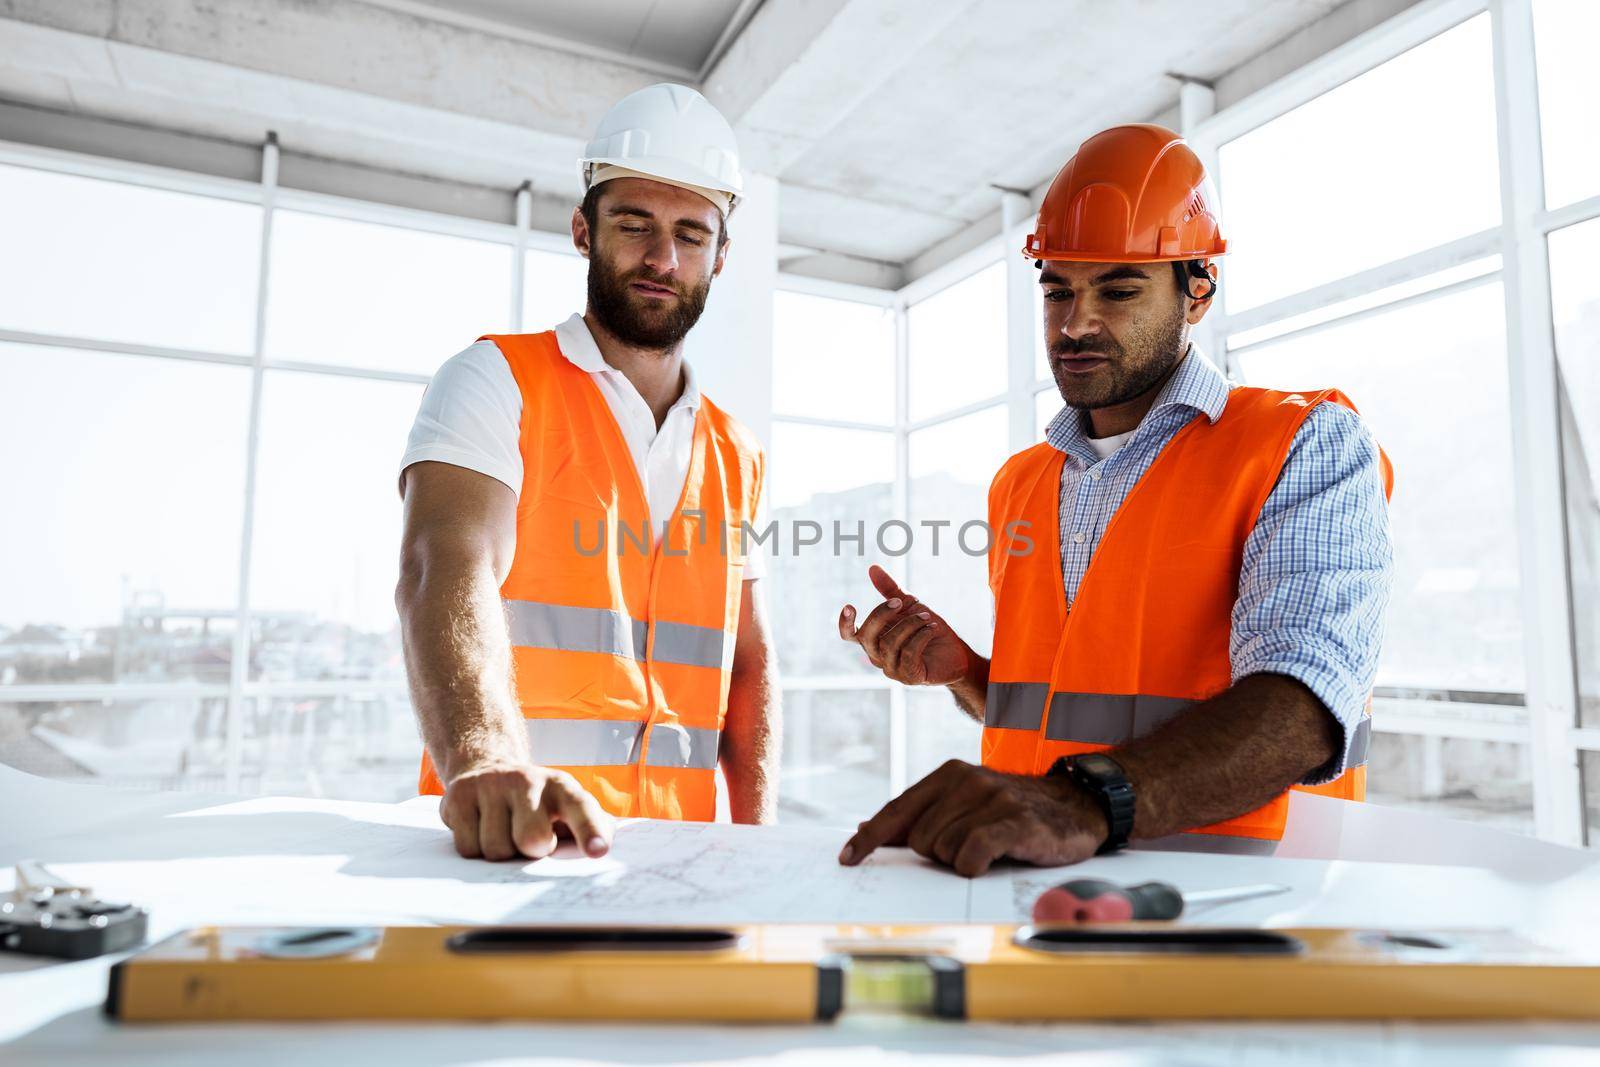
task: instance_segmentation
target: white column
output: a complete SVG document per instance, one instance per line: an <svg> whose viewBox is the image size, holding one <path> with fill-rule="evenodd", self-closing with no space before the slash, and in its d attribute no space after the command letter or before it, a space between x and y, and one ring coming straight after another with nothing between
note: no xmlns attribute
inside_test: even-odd
<svg viewBox="0 0 1600 1067"><path fill-rule="evenodd" d="M523 305L527 238L531 223L532 198L531 183L526 181L516 190L514 205L514 223L516 235L512 248L512 261L509 322L512 333L523 333Z"/></svg>
<svg viewBox="0 0 1600 1067"><path fill-rule="evenodd" d="M1187 138L1201 160L1220 198L1220 181L1217 151L1213 146L1200 142L1192 136L1198 125L1215 113L1215 92L1210 86L1194 81L1186 81L1181 84L1179 97L1181 133ZM1225 374L1232 372L1223 348L1225 336L1222 326L1222 301L1219 297L1200 324L1192 330L1191 338ZM1226 262L1226 256L1216 260L1220 278ZM1222 233L1227 234L1227 219L1222 217ZM1220 211L1220 203L1213 208Z"/></svg>
<svg viewBox="0 0 1600 1067"><path fill-rule="evenodd" d="M909 395L910 353L909 348L908 305L902 296L897 295L894 302L894 367L895 478L892 496L892 519L909 523L910 495ZM889 774L891 793L897 796L906 789L909 745L906 689L901 685L892 683L889 690L890 710L890 761ZM907 558L905 580L911 589L916 589L921 576L916 572L914 560Z"/></svg>
<svg viewBox="0 0 1600 1067"><path fill-rule="evenodd" d="M1022 232L1035 215L1027 195L1006 190L1002 195L1002 260L1005 270L1006 312L1006 344L1008 375L1009 446L1012 453L1019 452L1037 441L1032 387L1036 380L1035 355L1036 335L1044 328L1034 312L1033 291L1038 285L1038 273L1032 261L1020 253L1023 243Z"/></svg>
<svg viewBox="0 0 1600 1067"><path fill-rule="evenodd" d="M254 521L264 368L264 346L269 288L272 227L278 178L279 148L276 133L269 133L263 146L261 180L261 221L256 312L253 342L241 543L237 580L237 593L225 735L224 778L227 792L239 792L242 758L243 689L248 679L251 629L250 618L250 588L252 569Z"/></svg>
<svg viewBox="0 0 1600 1067"><path fill-rule="evenodd" d="M1577 723L1576 680L1560 450L1556 367L1547 252L1536 221L1544 206L1540 123L1535 68L1531 0L1494 0L1491 4L1502 205L1503 288L1506 312L1514 482L1519 541L1535 825L1539 837L1566 844L1581 845L1583 814L1577 753L1572 732Z"/></svg>
<svg viewBox="0 0 1600 1067"><path fill-rule="evenodd" d="M746 173L744 196L729 221L730 244L724 270L713 283L705 314L687 339L685 350L705 394L747 426L763 443L770 443L772 401L773 299L778 274L778 183L774 177Z"/></svg>

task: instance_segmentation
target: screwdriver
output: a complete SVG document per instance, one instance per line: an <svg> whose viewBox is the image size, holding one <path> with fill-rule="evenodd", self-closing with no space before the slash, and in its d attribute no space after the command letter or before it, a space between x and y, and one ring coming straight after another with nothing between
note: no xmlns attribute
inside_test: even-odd
<svg viewBox="0 0 1600 1067"><path fill-rule="evenodd" d="M1279 884L1262 884L1186 893L1169 883L1154 881L1128 887L1097 879L1076 879L1051 888L1042 893L1034 904L1032 919L1036 922L1070 922L1085 923L1176 919L1189 906L1216 905L1288 892L1291 887Z"/></svg>

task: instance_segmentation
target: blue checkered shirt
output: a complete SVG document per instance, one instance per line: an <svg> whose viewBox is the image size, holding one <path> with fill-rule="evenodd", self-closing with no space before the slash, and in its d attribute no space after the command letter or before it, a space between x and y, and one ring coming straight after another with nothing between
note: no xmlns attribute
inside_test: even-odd
<svg viewBox="0 0 1600 1067"><path fill-rule="evenodd" d="M1244 546L1238 594L1231 616L1230 658L1233 681L1263 671L1294 677L1311 689L1344 727L1345 746L1340 755L1305 778L1305 784L1328 782L1342 773L1376 672L1393 565L1388 514L1376 443L1358 415L1343 406L1326 402L1314 408L1295 436L1278 481ZM1045 439L1066 456L1061 479L1059 516L1062 572L1069 605L1111 517L1173 436L1200 412L1216 423L1224 410L1231 387L1220 371L1192 347L1131 437L1104 461L1089 444L1078 409L1064 407L1046 427Z"/></svg>

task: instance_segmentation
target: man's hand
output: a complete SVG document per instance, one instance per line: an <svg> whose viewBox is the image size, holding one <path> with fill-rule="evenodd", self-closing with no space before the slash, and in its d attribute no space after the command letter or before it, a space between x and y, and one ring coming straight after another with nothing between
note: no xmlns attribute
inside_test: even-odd
<svg viewBox="0 0 1600 1067"><path fill-rule="evenodd" d="M1067 779L1006 774L952 759L907 790L860 826L839 855L841 864L853 866L882 845L907 845L920 855L948 866L967 878L980 875L1002 856L1045 867L1073 864L1093 855L1110 833L1104 816L1088 795Z"/></svg>
<svg viewBox="0 0 1600 1067"><path fill-rule="evenodd" d="M450 780L440 804L440 815L453 834L456 848L460 856L498 861L520 856L537 859L547 856L557 848L557 831L575 840L586 855L597 858L608 851L615 827L613 819L568 772L512 762L492 762L468 767Z"/></svg>
<svg viewBox="0 0 1600 1067"><path fill-rule="evenodd" d="M939 615L901 588L884 569L874 564L867 572L874 586L886 599L869 614L859 628L855 627L856 611L853 605L844 605L838 620L840 638L859 644L873 664L890 679L909 685L951 685L967 677L976 656Z"/></svg>

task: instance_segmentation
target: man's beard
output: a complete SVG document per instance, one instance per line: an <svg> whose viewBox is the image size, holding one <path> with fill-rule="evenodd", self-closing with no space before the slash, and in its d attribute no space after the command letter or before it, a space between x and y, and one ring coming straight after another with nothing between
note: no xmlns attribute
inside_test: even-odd
<svg viewBox="0 0 1600 1067"><path fill-rule="evenodd" d="M604 328L624 344L640 348L665 351L677 345L695 325L703 312L710 287L709 277L697 285L686 285L671 276L658 276L645 267L625 275L614 270L610 261L596 252L591 254L587 278L587 300L589 309ZM670 308L661 306L664 302L648 300L634 295L629 287L636 280L672 289L679 297Z"/></svg>
<svg viewBox="0 0 1600 1067"><path fill-rule="evenodd" d="M1130 360L1126 349L1110 336L1102 335L1086 338L1080 343L1064 336L1058 338L1049 345L1051 356L1101 355L1108 359L1090 382L1052 362L1052 370L1063 400L1071 407L1088 410L1117 406L1141 396L1157 385L1175 366L1186 350L1183 334L1184 317L1181 308L1144 349L1149 353L1141 363Z"/></svg>

